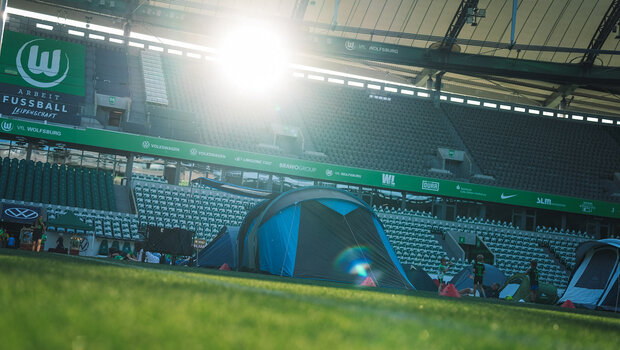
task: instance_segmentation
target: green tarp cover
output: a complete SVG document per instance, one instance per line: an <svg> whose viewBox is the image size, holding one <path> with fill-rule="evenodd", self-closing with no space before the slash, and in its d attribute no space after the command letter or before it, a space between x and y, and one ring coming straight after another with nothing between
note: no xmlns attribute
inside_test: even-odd
<svg viewBox="0 0 620 350"><path fill-rule="evenodd" d="M85 223L77 216L72 211L68 211L63 215L57 216L57 217L48 221L47 225L49 226L62 227L66 229L72 229L79 230L90 231L94 230L94 227Z"/></svg>

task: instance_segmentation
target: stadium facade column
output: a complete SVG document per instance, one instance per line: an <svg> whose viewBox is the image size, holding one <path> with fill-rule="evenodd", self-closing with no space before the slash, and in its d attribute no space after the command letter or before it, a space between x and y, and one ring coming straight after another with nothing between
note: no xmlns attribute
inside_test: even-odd
<svg viewBox="0 0 620 350"><path fill-rule="evenodd" d="M7 15L7 6L8 0L0 0L0 49L2 46L2 42L4 34L4 29Z"/></svg>
<svg viewBox="0 0 620 350"><path fill-rule="evenodd" d="M266 190L268 191L272 191L273 189L273 174L269 174L268 183L267 181Z"/></svg>
<svg viewBox="0 0 620 350"><path fill-rule="evenodd" d="M29 142L27 148L26 160L29 161L31 160L32 154L32 148L33 150L32 142Z"/></svg>
<svg viewBox="0 0 620 350"><path fill-rule="evenodd" d="M440 71L442 72L437 73L435 77L435 90L432 94L433 101L435 106L439 108L440 101L440 97L442 85L442 78L445 73L445 71Z"/></svg>
<svg viewBox="0 0 620 350"><path fill-rule="evenodd" d="M561 216L561 229L566 229L567 225L567 217L565 213L564 212Z"/></svg>
<svg viewBox="0 0 620 350"><path fill-rule="evenodd" d="M125 174L127 180L126 181L126 187L127 185L130 189L131 187L131 180L133 171L134 155L131 153L127 155L126 167Z"/></svg>
<svg viewBox="0 0 620 350"><path fill-rule="evenodd" d="M176 166L174 178L173 184L175 185L179 185L181 170L181 165L182 167L181 161L177 161Z"/></svg>

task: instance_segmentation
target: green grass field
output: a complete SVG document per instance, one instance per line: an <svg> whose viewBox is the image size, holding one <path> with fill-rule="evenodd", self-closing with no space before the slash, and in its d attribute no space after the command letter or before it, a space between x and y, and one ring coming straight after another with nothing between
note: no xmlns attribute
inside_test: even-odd
<svg viewBox="0 0 620 350"><path fill-rule="evenodd" d="M572 310L503 301L485 301L477 298L457 299L438 297L430 293L383 290L251 274L122 262L106 259L83 258L0 249L0 304L2 328L0 344L1 349L298 349L469 349L620 349L620 317L611 313L582 310Z"/></svg>

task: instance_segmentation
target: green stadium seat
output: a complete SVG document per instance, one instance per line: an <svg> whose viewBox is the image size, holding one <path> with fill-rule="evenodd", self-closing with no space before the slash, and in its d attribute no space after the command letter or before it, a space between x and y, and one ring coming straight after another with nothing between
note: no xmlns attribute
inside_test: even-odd
<svg viewBox="0 0 620 350"><path fill-rule="evenodd" d="M99 187L97 179L96 170L90 169L89 170L88 176L90 179L91 198L92 208L98 210L102 210L101 205Z"/></svg>
<svg viewBox="0 0 620 350"><path fill-rule="evenodd" d="M114 188L114 179L113 175L111 171L106 171L106 176L105 178L107 195L109 203L108 205L110 211L116 211L117 209L116 202L116 198Z"/></svg>
<svg viewBox="0 0 620 350"><path fill-rule="evenodd" d="M16 188L17 176L18 160L14 158L10 160L10 161L8 177L7 185L5 195L4 197L8 199L15 199L15 192Z"/></svg>
<svg viewBox="0 0 620 350"><path fill-rule="evenodd" d="M50 203L53 204L59 204L59 167L57 164L53 164L51 168L50 187Z"/></svg>
<svg viewBox="0 0 620 350"><path fill-rule="evenodd" d="M84 207L87 208L93 209L92 195L92 191L90 177L90 170L88 169L82 169L82 178L83 190L82 194L83 194Z"/></svg>
<svg viewBox="0 0 620 350"><path fill-rule="evenodd" d="M23 200L23 196L25 184L26 176L26 160L23 159L18 162L18 166L16 182L15 186L16 186L14 195L14 199L19 201Z"/></svg>
<svg viewBox="0 0 620 350"><path fill-rule="evenodd" d="M66 196L66 200L67 206L75 207L76 206L75 199L75 167L71 166L67 168L67 173Z"/></svg>
<svg viewBox="0 0 620 350"><path fill-rule="evenodd" d="M0 170L0 197L3 198L7 198L6 195L6 191L8 180L10 164L10 159L8 158L3 158L2 161L2 166Z"/></svg>
<svg viewBox="0 0 620 350"><path fill-rule="evenodd" d="M24 191L24 198L23 196L24 201L31 202L33 201L33 193L35 173L35 166L33 161L27 161L26 168L26 173Z"/></svg>
<svg viewBox="0 0 620 350"><path fill-rule="evenodd" d="M77 168L76 167L74 176L75 176L75 205L76 207L89 208L85 205L84 196L83 170L81 168Z"/></svg>
<svg viewBox="0 0 620 350"><path fill-rule="evenodd" d="M66 206L67 204L67 170L66 166L62 165L59 168L59 181L58 200L58 204L61 205Z"/></svg>

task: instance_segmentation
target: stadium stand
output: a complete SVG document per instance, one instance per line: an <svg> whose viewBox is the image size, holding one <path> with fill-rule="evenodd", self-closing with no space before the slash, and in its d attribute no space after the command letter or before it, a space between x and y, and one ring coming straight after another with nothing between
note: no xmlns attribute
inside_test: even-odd
<svg viewBox="0 0 620 350"><path fill-rule="evenodd" d="M313 150L328 155L327 162L358 167L412 174L427 174L438 147L457 148L459 143L446 130L446 122L428 99L417 99L398 96L382 99L377 98L364 89L351 88L308 82L290 82L289 88L293 97L276 101L265 101L263 108L250 107L237 103L234 93L222 94L223 88L216 78L217 70L191 59L167 55L161 57L169 95L167 108L152 107L151 120L154 124L153 115L179 115L183 112L193 113L194 117L176 118L181 123L175 123L175 128L185 125L200 124L206 144L257 152L257 145L273 143L272 122L301 127L307 149L313 146ZM258 148L263 153L281 154L285 152L276 148ZM161 130L161 135L171 135L166 125L152 130ZM312 155L292 154L299 157L312 159ZM381 135L377 132L376 123L381 123ZM153 73L153 79L158 78L158 73ZM207 80L200 77L214 77Z"/></svg>
<svg viewBox="0 0 620 350"><path fill-rule="evenodd" d="M461 218L457 221L451 221L439 220L428 213L385 209L381 207L375 209L379 217L384 224L388 236L402 263L421 266L430 273L436 272L439 260L447 255L431 232L432 227L444 230L451 230L474 233L488 246L495 257L495 265L503 271L507 276L524 271L528 268L530 260L537 259L542 281L553 284L559 288L567 288L570 271L566 270L547 253L543 247L550 245L555 248L555 252L568 262L568 268L574 268L575 258L575 246L591 238L584 234L554 232L546 229L536 232L520 230L507 223L501 223ZM454 264L453 273L472 263L458 259L451 259Z"/></svg>
<svg viewBox="0 0 620 350"><path fill-rule="evenodd" d="M329 161L337 164L402 173L427 175L431 164L430 160L435 156L438 147L457 148L457 142L451 138L440 115L438 114L431 101L400 96L390 96L389 100L373 98L369 90L309 82L297 82L293 95L304 121L305 130L319 151L329 156Z"/></svg>
<svg viewBox="0 0 620 350"><path fill-rule="evenodd" d="M116 211L116 199L114 194L112 172L107 170L53 164L7 158L2 158L0 173L0 198L14 200L100 210L109 211Z"/></svg>
<svg viewBox="0 0 620 350"><path fill-rule="evenodd" d="M142 181L155 182L153 183L167 184L167 182L164 177L160 176L146 174L138 173L133 173L132 176L132 180Z"/></svg>
<svg viewBox="0 0 620 350"><path fill-rule="evenodd" d="M200 132L201 129L196 117L193 113L186 112L169 108L162 108L161 106L153 104L147 104L147 112L150 122L150 133L161 137L186 141L190 142L201 143L202 138Z"/></svg>
<svg viewBox="0 0 620 350"><path fill-rule="evenodd" d="M465 150L475 162L473 168L495 179L494 185L541 192L617 202L613 180L614 173L620 169L620 160L615 155L620 145L620 128L560 120L525 114L444 102L438 109L429 98L420 98L370 89L296 79L286 82L293 98L265 101L264 108L250 108L238 103L234 93L222 94L228 90L217 78L217 68L196 59L87 40L79 40L86 48L87 81L86 86L86 104L90 103L93 91L119 96L132 96L132 113L121 124L126 131L262 153L290 155L277 147L256 147L262 144L273 144L272 123L279 123L298 127L302 130L306 149L326 154L328 158L316 158L312 155L292 154L297 157L331 163L393 172L442 178L456 178L453 174L428 171L436 162L437 147ZM149 89L148 96L127 90L136 70L139 74L143 92ZM58 32L47 33L32 33L73 42L79 39ZM8 24L10 30L33 32L25 24L17 21ZM470 176L458 180L487 183L487 179Z"/></svg>
<svg viewBox="0 0 620 350"><path fill-rule="evenodd" d="M46 230L62 233L94 235L98 238L114 239L126 241L134 241L143 239L139 235L139 220L137 215L133 214L72 207L59 205L47 204L42 204L47 212L47 219L48 221L65 214L70 211L87 224L93 226L94 230L79 231L71 228L49 225ZM6 204L16 204L32 206L40 206L42 203L5 199L1 201Z"/></svg>
<svg viewBox="0 0 620 350"><path fill-rule="evenodd" d="M420 98L328 83L294 79L286 83L291 97L275 101L265 101L265 108L251 108L236 102L235 93L228 93L218 80L216 70L194 59L170 55L160 55L168 93L168 106L149 104L153 135L185 140L202 140L206 144L248 151L293 156L317 161L306 154L288 154L280 148L261 148L256 145L273 143L272 123L300 127L307 149L327 155L322 162L400 173L453 179L458 177L453 173L430 171L438 166L437 153L439 147L464 150L472 156L474 173L458 176L459 180L488 184L488 177L480 178L472 175L487 175L495 179L492 185L585 198L617 201L619 197L613 195L613 175L620 167L620 158L614 156L619 148L617 128L567 121L442 102L440 109L428 98ZM144 70L145 79L160 79L160 72L150 73ZM195 134L199 128L203 136ZM165 121L157 116L167 116Z"/></svg>
<svg viewBox="0 0 620 350"><path fill-rule="evenodd" d="M593 238L585 233L561 230L548 228L543 226L544 227L537 227L536 232L541 233L537 236L539 243L547 246L569 270L573 270L576 266L576 258L575 253L577 246L585 241Z"/></svg>
<svg viewBox="0 0 620 350"><path fill-rule="evenodd" d="M615 201L619 200L608 192L606 184L612 181L614 173L620 169L620 157L617 156L619 145L610 134L618 134L618 128L597 126L569 121L561 121L518 113L449 104L441 105L446 112L470 150L473 158L486 174L494 176L498 185L539 192L559 194L570 196Z"/></svg>
<svg viewBox="0 0 620 350"><path fill-rule="evenodd" d="M165 76L169 103L166 109L161 106L156 107L152 104L151 120L153 123L153 113L177 119L173 127L179 129L182 137L196 138L192 133L201 130L203 134L204 143L224 147L249 151L256 151L258 144L272 142L272 138L269 133L271 122L277 121L278 113L274 104L266 103L263 109L238 103L234 94L222 94L226 87L221 86L216 78L219 74L214 67L205 67L204 63L194 59L167 55L162 57L162 64Z"/></svg>
<svg viewBox="0 0 620 350"><path fill-rule="evenodd" d="M385 227L386 233L390 241L402 264L409 264L421 267L431 274L436 272L440 259L447 255L432 233L431 229L436 221L430 214L422 212L400 211L386 210L382 207L374 208ZM458 271L468 263L460 259L453 261L455 265L452 272Z"/></svg>
<svg viewBox="0 0 620 350"><path fill-rule="evenodd" d="M99 93L115 96L130 96L128 84L128 74L127 55L125 50L121 48L112 49L107 47L95 47L96 68L95 71L95 81L96 79L95 90Z"/></svg>
<svg viewBox="0 0 620 350"><path fill-rule="evenodd" d="M132 183L135 206L142 223L159 227L172 228L177 227L196 232L197 237L209 240L216 236L223 225L240 226L249 209L262 200L248 197L239 196L216 190L198 187L185 187L135 179Z"/></svg>
<svg viewBox="0 0 620 350"><path fill-rule="evenodd" d="M146 102L164 105L168 105L168 96L165 83L161 57L159 53L156 52L143 50L140 53L146 98Z"/></svg>

